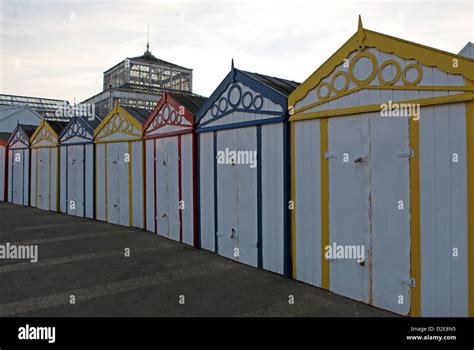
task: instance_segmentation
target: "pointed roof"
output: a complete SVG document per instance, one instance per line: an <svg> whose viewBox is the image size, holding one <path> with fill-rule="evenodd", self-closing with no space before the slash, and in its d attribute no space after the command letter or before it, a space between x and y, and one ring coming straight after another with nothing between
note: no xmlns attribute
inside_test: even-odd
<svg viewBox="0 0 474 350"><path fill-rule="evenodd" d="M150 110L141 108L126 106L120 106L125 110L131 115L141 124L143 124L146 120L150 114L151 112Z"/></svg>
<svg viewBox="0 0 474 350"><path fill-rule="evenodd" d="M474 43L473 43L469 41L466 44L460 51L458 54L466 57L473 58L474 58Z"/></svg>
<svg viewBox="0 0 474 350"><path fill-rule="evenodd" d="M0 132L0 140L7 141L8 141L11 135L11 133L5 132Z"/></svg>
<svg viewBox="0 0 474 350"><path fill-rule="evenodd" d="M205 102L208 98L193 93L179 92L165 92L179 103L184 106L187 110L193 114L195 114L199 109Z"/></svg>
<svg viewBox="0 0 474 350"><path fill-rule="evenodd" d="M293 92L300 84L294 81L284 79L265 75L257 73L247 72L249 71L242 71L242 72L256 80L257 80L283 94L287 96Z"/></svg>

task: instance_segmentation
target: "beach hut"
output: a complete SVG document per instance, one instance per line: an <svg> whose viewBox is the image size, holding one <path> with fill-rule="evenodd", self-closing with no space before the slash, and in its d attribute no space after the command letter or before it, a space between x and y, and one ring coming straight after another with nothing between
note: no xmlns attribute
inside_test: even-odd
<svg viewBox="0 0 474 350"><path fill-rule="evenodd" d="M197 113L197 125L199 156L200 241L201 247L246 264L282 274L287 274L289 270L289 167L289 136L287 124L287 96L299 85L292 81L235 69L232 63L232 69Z"/></svg>
<svg viewBox="0 0 474 350"><path fill-rule="evenodd" d="M11 134L7 132L0 132L0 201L7 201L7 195L8 173L8 157L7 146L8 140Z"/></svg>
<svg viewBox="0 0 474 350"><path fill-rule="evenodd" d="M420 316L474 316L474 61L468 58L365 29L360 19L358 31L289 96L292 137L292 199L295 203L292 219L293 276L298 280L331 290L336 293L405 315Z"/></svg>
<svg viewBox="0 0 474 350"><path fill-rule="evenodd" d="M25 206L29 206L30 194L30 139L34 132L37 126L24 124L18 124L8 141L8 179L7 194L8 202Z"/></svg>
<svg viewBox="0 0 474 350"><path fill-rule="evenodd" d="M60 162L60 211L72 215L90 218L94 218L94 153L93 134L100 121L97 119L90 121L86 118L80 117L74 117L69 122L59 136Z"/></svg>
<svg viewBox="0 0 474 350"><path fill-rule="evenodd" d="M197 185L196 162L196 144L194 131L195 121L194 116L197 111L205 102L205 98L191 93L177 92L166 92L148 118L143 127L145 147L146 171L146 230L160 234L165 237L198 247L197 213L197 204L196 189Z"/></svg>
<svg viewBox="0 0 474 350"><path fill-rule="evenodd" d="M31 164L31 182L30 205L37 208L45 210L58 211L59 207L59 165L58 136L67 124L66 122L50 121L43 119L34 132L30 140Z"/></svg>
<svg viewBox="0 0 474 350"><path fill-rule="evenodd" d="M96 219L115 224L144 228L145 219L144 202L144 169L142 130L143 123L150 114L149 110L131 107L121 106L117 103L94 131L95 153L95 175L96 191L95 195L96 205Z"/></svg>

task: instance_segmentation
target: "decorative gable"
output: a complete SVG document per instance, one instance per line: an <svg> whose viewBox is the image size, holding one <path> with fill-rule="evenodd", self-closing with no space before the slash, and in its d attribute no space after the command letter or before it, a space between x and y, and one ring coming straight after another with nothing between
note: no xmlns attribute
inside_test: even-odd
<svg viewBox="0 0 474 350"><path fill-rule="evenodd" d="M142 124L135 119L131 114L117 104L99 125L94 132L95 142L129 141L138 140L142 139Z"/></svg>
<svg viewBox="0 0 474 350"><path fill-rule="evenodd" d="M175 100L167 93L165 93L156 106L143 126L144 134L144 138L151 138L155 137L181 134L192 131L194 126L193 118L194 118L193 114Z"/></svg>
<svg viewBox="0 0 474 350"><path fill-rule="evenodd" d="M222 128L230 127L239 124L251 125L266 122L276 122L281 121L286 117L287 111L287 97L281 93L267 85L253 78L244 72L236 69L232 67L231 71L210 97L197 114L198 124L198 129L204 129L217 127Z"/></svg>
<svg viewBox="0 0 474 350"><path fill-rule="evenodd" d="M417 103L421 105L461 101L472 99L473 87L468 85L465 81L474 79L474 61L464 57L434 49L364 29L359 19L359 30L301 85L289 96L289 104L292 116L290 120L303 119L326 116L351 114L365 110L376 110L377 106L388 101Z"/></svg>
<svg viewBox="0 0 474 350"><path fill-rule="evenodd" d="M9 142L8 143L8 147L12 149L27 148L29 147L29 139L25 132L24 131L19 125L15 130L15 131L10 138Z"/></svg>
<svg viewBox="0 0 474 350"><path fill-rule="evenodd" d="M47 121L43 120L37 128L31 138L31 148L53 147L57 146L58 142L58 136L48 123Z"/></svg>
<svg viewBox="0 0 474 350"><path fill-rule="evenodd" d="M89 143L93 141L93 135L90 126L82 118L74 117L60 135L60 142L63 144L85 143Z"/></svg>

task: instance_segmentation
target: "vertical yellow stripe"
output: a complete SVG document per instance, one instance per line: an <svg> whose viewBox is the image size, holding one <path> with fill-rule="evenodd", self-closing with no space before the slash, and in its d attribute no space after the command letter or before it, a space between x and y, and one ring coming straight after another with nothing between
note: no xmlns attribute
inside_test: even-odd
<svg viewBox="0 0 474 350"><path fill-rule="evenodd" d="M49 200L48 205L49 203L49 208L47 209L51 210L51 189L52 167L52 149L50 146L49 151Z"/></svg>
<svg viewBox="0 0 474 350"><path fill-rule="evenodd" d="M419 161L420 157L419 148L419 121L415 121L413 118L409 118L409 139L410 147L414 152L414 157L410 158L410 196L411 218L410 222L411 242L410 261L411 259L411 276L415 281L415 286L411 290L411 316L420 316L421 286L420 246L420 184Z"/></svg>
<svg viewBox="0 0 474 350"><path fill-rule="evenodd" d="M295 178L296 170L295 165L296 167L295 158L295 122L290 122L291 138L290 142L291 148L291 200L293 204L293 208L291 217L292 221L292 231L291 229L292 235L291 245L292 251L291 256L292 262L292 276L295 280L297 278L296 259L296 195Z"/></svg>
<svg viewBox="0 0 474 350"><path fill-rule="evenodd" d="M56 167L56 211L59 212L59 194L60 176L60 166L59 161L60 163L59 147L56 147L56 158L57 162Z"/></svg>
<svg viewBox="0 0 474 350"><path fill-rule="evenodd" d="M322 288L329 289L330 287L330 272L329 263L325 256L325 247L329 245L329 174L328 161L326 158L326 154L328 147L328 119L323 117L320 121L320 155L321 197L321 284Z"/></svg>
<svg viewBox="0 0 474 350"><path fill-rule="evenodd" d="M108 157L107 150L107 143L104 143L104 174L105 188L104 192L105 198L105 221L108 222L108 184L107 165L107 155Z"/></svg>
<svg viewBox="0 0 474 350"><path fill-rule="evenodd" d="M132 144L129 140L128 145L128 152L129 156L128 171L129 192L129 225L133 227L133 200L132 196L133 192L132 183Z"/></svg>
<svg viewBox="0 0 474 350"><path fill-rule="evenodd" d="M466 103L466 124L467 162L467 186L468 206L467 210L468 226L468 283L469 305L468 315L472 317L474 314L474 101L470 101Z"/></svg>
<svg viewBox="0 0 474 350"><path fill-rule="evenodd" d="M38 207L38 162L39 164L38 155L38 148L35 149L36 156L36 160L35 175L35 207L39 208Z"/></svg>
<svg viewBox="0 0 474 350"><path fill-rule="evenodd" d="M95 165L94 169L95 173L95 218L97 221L98 217L98 171L99 167L98 160L98 145L96 142L94 145Z"/></svg>

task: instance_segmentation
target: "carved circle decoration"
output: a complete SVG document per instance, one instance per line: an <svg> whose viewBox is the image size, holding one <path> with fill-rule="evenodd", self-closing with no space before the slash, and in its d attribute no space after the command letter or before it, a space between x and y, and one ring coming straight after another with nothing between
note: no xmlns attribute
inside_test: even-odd
<svg viewBox="0 0 474 350"><path fill-rule="evenodd" d="M358 52L355 56L351 61L349 65L349 75L351 79L355 84L360 85L366 85L372 81L376 75L378 70L377 59L374 54L368 51L363 52ZM357 63L363 58L367 58L370 62L371 66L371 72L366 78L358 77L354 74L354 69Z"/></svg>
<svg viewBox="0 0 474 350"><path fill-rule="evenodd" d="M422 73L422 69L420 65L416 63L411 63L413 64L409 64L404 67L401 75L404 83L409 86L414 86L418 84L421 80L423 76ZM414 81L408 81L407 74L411 69L415 69L417 71L417 75Z"/></svg>
<svg viewBox="0 0 474 350"><path fill-rule="evenodd" d="M337 96L347 91L351 81L356 85L360 87L370 84L377 75L380 84L387 87L393 85L398 82L401 78L405 86L415 86L423 79L423 69L419 63L406 64L403 68L399 62L393 59L384 60L379 67L376 56L372 53L367 51L362 52L357 52L349 63L349 67L347 71L342 69L337 71L330 77L329 81L321 81L315 91L320 101L324 101L332 96ZM370 65L370 74L366 77L360 77L354 72L357 64L363 58L369 59ZM413 69L416 73L415 78L410 74ZM390 72L389 67L394 67L395 72ZM343 80L342 87L340 81Z"/></svg>
<svg viewBox="0 0 474 350"><path fill-rule="evenodd" d="M399 63L396 61L391 59L383 62L380 66L378 70L378 77L379 81L381 84L392 85L398 81L400 77L401 73L401 67ZM394 76L390 79L386 81L383 75L384 69L389 66L394 66L396 71Z"/></svg>
<svg viewBox="0 0 474 350"><path fill-rule="evenodd" d="M320 84L317 89L317 95L320 99L324 99L330 96L331 92L331 87L328 83L324 82Z"/></svg>
<svg viewBox="0 0 474 350"><path fill-rule="evenodd" d="M242 103L243 107L247 109L250 108L253 102L253 96L251 92L248 91L244 93L242 99Z"/></svg>
<svg viewBox="0 0 474 350"><path fill-rule="evenodd" d="M242 97L242 90L240 86L236 84L235 84L233 85L232 85L228 92L227 96L230 106L234 107L234 108L238 106L240 104Z"/></svg>
<svg viewBox="0 0 474 350"><path fill-rule="evenodd" d="M339 93L343 92L347 90L349 85L350 79L349 75L344 71L338 71L333 75L331 79L330 84L332 88L335 93ZM344 82L342 88L337 88L337 80L340 76L344 78Z"/></svg>

